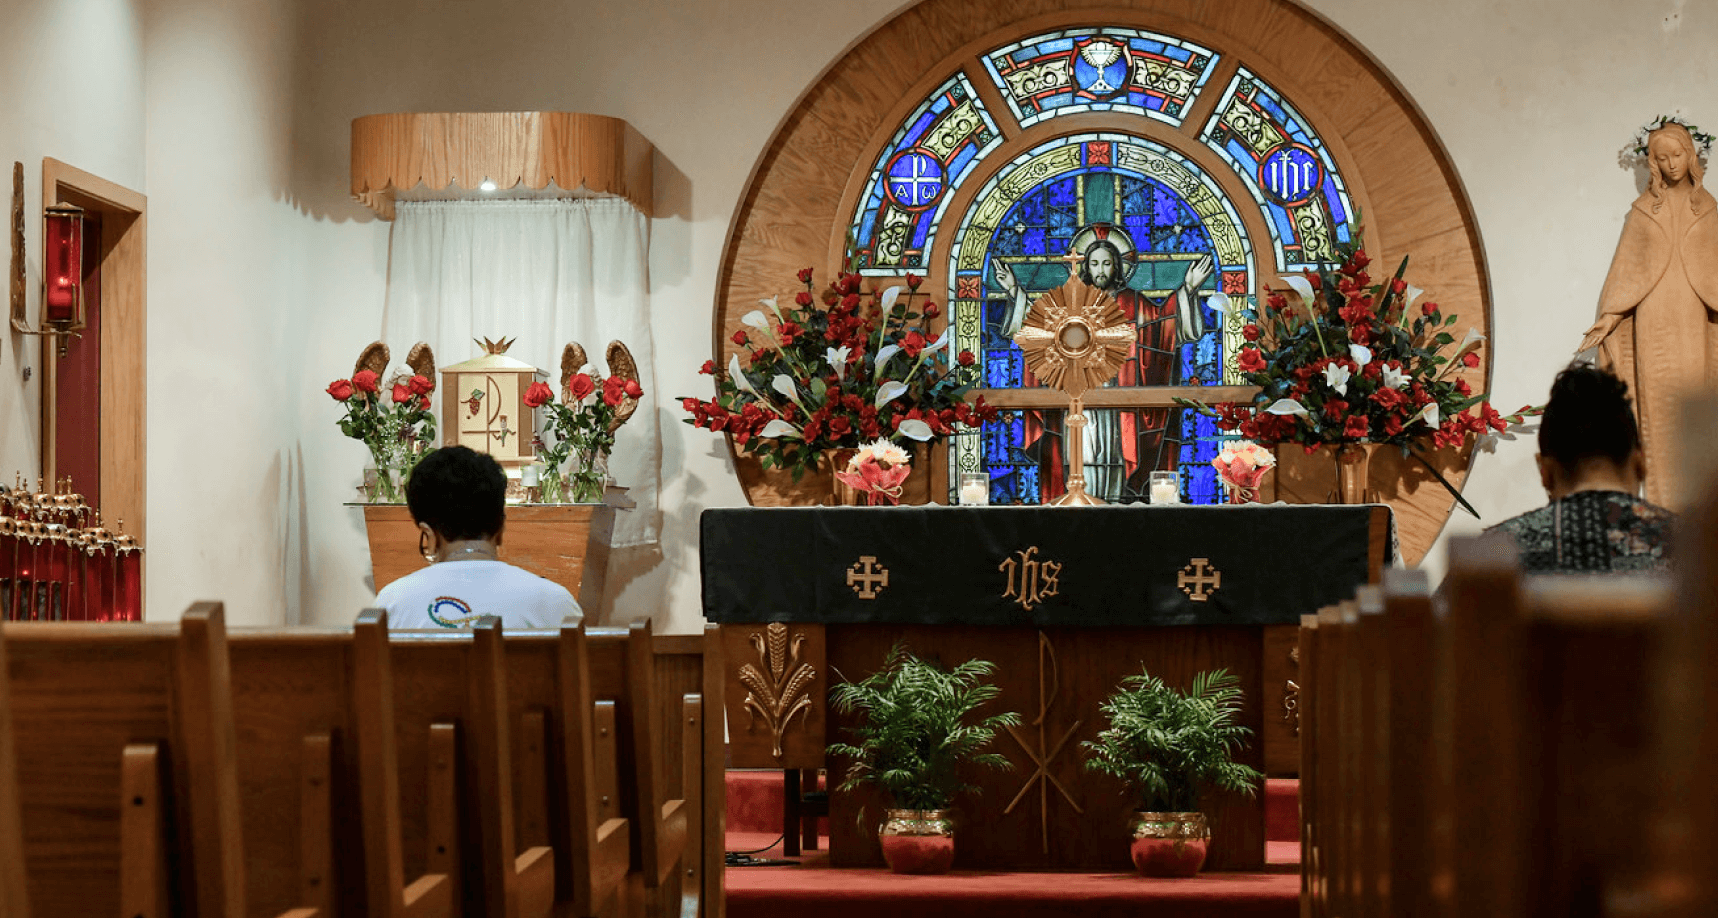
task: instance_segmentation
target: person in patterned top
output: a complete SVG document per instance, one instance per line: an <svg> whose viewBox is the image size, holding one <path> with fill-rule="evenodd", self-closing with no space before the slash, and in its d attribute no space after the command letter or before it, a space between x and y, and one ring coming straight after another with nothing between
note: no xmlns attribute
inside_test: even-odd
<svg viewBox="0 0 1718 918"><path fill-rule="evenodd" d="M1575 363L1561 372L1554 382L1538 435L1540 450L1537 460L1550 503L1545 507L1517 516L1487 530L1487 536L1511 538L1517 549L1524 571L1590 573L1667 570L1674 514L1639 497L1646 467L1639 431L1626 384L1611 373L1587 363Z"/></svg>

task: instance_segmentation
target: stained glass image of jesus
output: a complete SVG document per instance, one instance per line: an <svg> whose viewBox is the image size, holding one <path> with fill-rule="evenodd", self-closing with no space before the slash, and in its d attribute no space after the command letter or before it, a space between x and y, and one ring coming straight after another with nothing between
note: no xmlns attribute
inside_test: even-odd
<svg viewBox="0 0 1718 918"><path fill-rule="evenodd" d="M1138 263L1133 243L1121 229L1104 223L1086 227L1074 237L1070 260L1076 259L1079 279L1110 293L1137 328L1134 350L1113 384L1119 386L1159 386L1180 384L1180 346L1198 340L1206 331L1197 292L1216 269L1210 254L1195 255L1178 286L1163 299L1155 299L1128 285ZM1151 470L1176 468L1180 408L1090 409L1084 448L1089 491L1112 503L1145 493L1145 480ZM1038 459L1043 496L1047 499L1064 491L1064 464L1060 436L1047 436L1035 417L1029 417L1025 448ZM1026 289L1007 262L996 261L995 282L1010 301L1001 332L1010 337L1020 329L1032 299L1041 291Z"/></svg>

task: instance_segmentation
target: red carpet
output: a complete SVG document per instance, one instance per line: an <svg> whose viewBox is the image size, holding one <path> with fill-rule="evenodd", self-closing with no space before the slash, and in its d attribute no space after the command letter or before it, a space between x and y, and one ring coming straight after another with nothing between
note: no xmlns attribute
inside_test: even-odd
<svg viewBox="0 0 1718 918"><path fill-rule="evenodd" d="M1190 879L1164 880L1114 873L1010 873L959 871L933 877L896 875L885 870L829 868L826 850L808 851L797 866L730 868L726 876L728 911L733 918L759 918L803 914L824 918L1010 918L1015 915L1150 916L1157 918L1248 918L1255 916L1299 916L1297 781L1272 779L1266 786L1267 857L1273 872L1255 874L1213 873ZM773 845L759 857L781 857L780 836L782 780L780 772L730 771L727 784L728 850L751 851Z"/></svg>

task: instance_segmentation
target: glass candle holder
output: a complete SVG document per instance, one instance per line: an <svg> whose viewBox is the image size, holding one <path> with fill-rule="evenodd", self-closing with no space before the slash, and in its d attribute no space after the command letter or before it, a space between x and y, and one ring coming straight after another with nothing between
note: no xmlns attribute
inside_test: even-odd
<svg viewBox="0 0 1718 918"><path fill-rule="evenodd" d="M961 473L958 493L959 503L963 505L980 506L989 504L989 477L987 472L966 472Z"/></svg>
<svg viewBox="0 0 1718 918"><path fill-rule="evenodd" d="M1171 471L1152 471L1149 476L1148 489L1149 503L1154 504L1180 504L1179 484L1177 472Z"/></svg>

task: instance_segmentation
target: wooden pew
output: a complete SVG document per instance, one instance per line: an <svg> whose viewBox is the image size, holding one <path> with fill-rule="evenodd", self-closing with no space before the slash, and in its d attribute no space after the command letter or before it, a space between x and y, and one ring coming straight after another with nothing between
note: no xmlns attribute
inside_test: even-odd
<svg viewBox="0 0 1718 918"><path fill-rule="evenodd" d="M505 643L507 689L514 737L516 844L521 848L547 845L555 850L557 900L577 916L595 916L615 907L631 866L631 821L622 814L618 778L618 729L615 698L599 701L594 693L586 632L581 624L565 624L558 633L530 632L507 636Z"/></svg>
<svg viewBox="0 0 1718 918"><path fill-rule="evenodd" d="M217 916L246 918L244 866L224 626L220 604L199 603L176 625L6 623L7 669L31 911L36 915Z"/></svg>
<svg viewBox="0 0 1718 918"><path fill-rule="evenodd" d="M1664 762L1651 727L1668 707L1654 686L1662 679L1662 640L1673 599L1669 581L1647 577L1522 576L1508 547L1472 539L1455 539L1442 602L1432 600L1423 574L1401 571L1387 577L1381 593L1365 589L1354 603L1330 608L1302 626L1310 666L1304 666L1302 738L1309 765L1303 878L1308 916L1660 914L1678 877L1651 859L1649 840L1665 836Z"/></svg>
<svg viewBox="0 0 1718 918"><path fill-rule="evenodd" d="M720 633L711 625L700 635L655 637L647 621L623 631L612 629L591 630L589 644L594 697L617 699L621 733L620 794L630 812L641 813L633 837L633 874L629 875L628 899L636 913L717 918L725 912L722 893L724 812L723 727L719 717L704 717L704 698L721 697Z"/></svg>
<svg viewBox="0 0 1718 918"><path fill-rule="evenodd" d="M449 873L455 880L464 915L536 918L550 914L555 897L554 853L544 844L519 851L515 832L514 781L507 690L500 620L486 615L471 631L453 633L401 632L391 636L396 743L400 754L399 785L406 836L430 839L421 861L412 850L405 853L407 867L422 873ZM452 836L445 834L448 825L459 826Z"/></svg>
<svg viewBox="0 0 1718 918"><path fill-rule="evenodd" d="M0 918L29 918L31 913L27 887L24 841L20 810L16 744L13 736L9 680L0 677ZM0 676L7 672L7 654L3 632L0 632Z"/></svg>
<svg viewBox="0 0 1718 918"><path fill-rule="evenodd" d="M234 631L228 641L249 903L258 911L310 918L361 912L376 916L443 918L454 914L453 881L445 871L404 882L391 686L385 614L374 610L364 613L353 629L262 629Z"/></svg>

